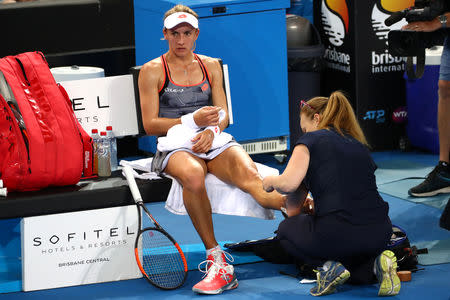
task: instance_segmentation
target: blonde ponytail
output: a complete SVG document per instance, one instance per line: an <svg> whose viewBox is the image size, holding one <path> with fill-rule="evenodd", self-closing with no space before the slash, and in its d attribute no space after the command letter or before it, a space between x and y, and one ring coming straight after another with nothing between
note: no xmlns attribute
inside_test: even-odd
<svg viewBox="0 0 450 300"><path fill-rule="evenodd" d="M318 129L330 129L330 127L334 127L337 132L342 135L345 133L350 135L366 146L369 146L363 132L358 122L353 109L350 103L344 94L340 91L336 91L331 94L329 98L323 97L315 97L308 101L309 107L305 106L302 108L301 113L310 118L313 118L314 114L317 113L321 116L320 121L318 125Z"/></svg>

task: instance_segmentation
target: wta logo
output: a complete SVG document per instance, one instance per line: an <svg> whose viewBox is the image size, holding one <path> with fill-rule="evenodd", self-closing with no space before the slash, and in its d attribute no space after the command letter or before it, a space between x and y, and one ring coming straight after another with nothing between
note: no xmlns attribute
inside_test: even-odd
<svg viewBox="0 0 450 300"><path fill-rule="evenodd" d="M403 123L407 121L407 107L406 107L402 106L404 107L399 107L393 111L392 118L392 120L396 123Z"/></svg>
<svg viewBox="0 0 450 300"><path fill-rule="evenodd" d="M345 35L348 33L349 27L349 14L347 4L345 0L322 0L321 9L321 13L323 28L326 34L329 38L329 42L333 45L337 47L341 46L344 42Z"/></svg>
<svg viewBox="0 0 450 300"><path fill-rule="evenodd" d="M407 23L404 19L390 26L385 26L384 22L390 15L394 13L405 9L409 7L414 6L414 0L381 0L374 4L371 17L372 21L372 26L375 33L379 40L385 41L387 45L388 34L390 30L400 30L402 26L406 25Z"/></svg>

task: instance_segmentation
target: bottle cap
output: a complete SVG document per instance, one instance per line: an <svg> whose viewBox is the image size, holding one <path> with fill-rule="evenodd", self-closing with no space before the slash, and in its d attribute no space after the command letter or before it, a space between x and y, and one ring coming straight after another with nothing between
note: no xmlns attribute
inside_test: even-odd
<svg viewBox="0 0 450 300"><path fill-rule="evenodd" d="M106 129L108 131L112 131L112 126L107 126Z"/></svg>
<svg viewBox="0 0 450 300"><path fill-rule="evenodd" d="M0 196L6 197L7 195L7 188L0 188Z"/></svg>
<svg viewBox="0 0 450 300"><path fill-rule="evenodd" d="M94 135L94 133L98 133L98 130L96 129L92 129L91 131Z"/></svg>
<svg viewBox="0 0 450 300"><path fill-rule="evenodd" d="M103 131L99 134L102 136L106 136L108 134L104 131Z"/></svg>

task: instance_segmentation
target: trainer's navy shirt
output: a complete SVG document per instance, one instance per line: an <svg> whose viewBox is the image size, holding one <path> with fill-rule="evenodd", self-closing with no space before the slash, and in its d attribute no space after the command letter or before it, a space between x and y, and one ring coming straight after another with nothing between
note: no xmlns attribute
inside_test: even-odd
<svg viewBox="0 0 450 300"><path fill-rule="evenodd" d="M341 135L333 129L328 130L323 129L317 131L306 133L299 138L296 144L304 144L310 151L310 160L308 170L304 180L305 185L313 195L316 216L325 216L331 214L337 215L354 224L370 224L384 222L388 216L388 205L380 196L377 189L375 175L376 166L367 147L349 135Z"/></svg>

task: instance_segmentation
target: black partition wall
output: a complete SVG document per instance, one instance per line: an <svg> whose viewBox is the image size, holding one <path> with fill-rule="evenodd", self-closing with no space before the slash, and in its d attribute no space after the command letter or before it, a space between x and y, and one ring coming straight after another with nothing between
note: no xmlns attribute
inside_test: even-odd
<svg viewBox="0 0 450 300"><path fill-rule="evenodd" d="M0 22L2 29L0 56L12 55L28 51L42 51L47 57L50 67L73 65L81 65L96 66L105 69L105 76L127 74L129 69L135 62L133 0L37 0L29 2L21 2L9 4L0 4Z"/></svg>
<svg viewBox="0 0 450 300"><path fill-rule="evenodd" d="M388 33L392 28L386 26L383 21L396 11L403 9L408 6L408 1L391 0L387 1L375 0L362 1L354 0L314 0L314 21L319 31L325 47L324 61L326 67L322 74L322 94L327 95L336 90L343 90L349 97L361 126L365 133L372 150L386 150L399 148L406 133L406 90L404 76L404 66L405 58L393 56L389 53L387 41ZM395 27L402 27L400 21Z"/></svg>

